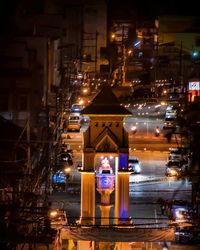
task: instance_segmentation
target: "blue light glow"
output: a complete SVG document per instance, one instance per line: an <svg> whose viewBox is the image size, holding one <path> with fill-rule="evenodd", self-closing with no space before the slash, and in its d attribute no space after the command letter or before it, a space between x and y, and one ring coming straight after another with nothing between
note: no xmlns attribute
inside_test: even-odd
<svg viewBox="0 0 200 250"><path fill-rule="evenodd" d="M119 169L126 169L127 167L127 155L125 154L121 154L119 158Z"/></svg>
<svg viewBox="0 0 200 250"><path fill-rule="evenodd" d="M136 41L133 45L134 47L138 47L141 43L140 39L139 41Z"/></svg>
<svg viewBox="0 0 200 250"><path fill-rule="evenodd" d="M112 189L114 186L114 175L112 174L98 174L97 177L97 187L100 189Z"/></svg>

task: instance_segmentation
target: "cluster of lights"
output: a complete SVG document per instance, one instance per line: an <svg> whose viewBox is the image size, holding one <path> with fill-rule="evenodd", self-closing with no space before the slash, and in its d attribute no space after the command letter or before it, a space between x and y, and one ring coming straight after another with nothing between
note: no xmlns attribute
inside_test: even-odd
<svg viewBox="0 0 200 250"><path fill-rule="evenodd" d="M158 80L156 80L156 83L164 83L168 81L165 79L160 80L162 79Z"/></svg>
<svg viewBox="0 0 200 250"><path fill-rule="evenodd" d="M132 83L140 83L142 81L138 80L133 80Z"/></svg>
<svg viewBox="0 0 200 250"><path fill-rule="evenodd" d="M114 159L114 156L110 155L108 158L111 160ZM101 155L103 156L100 156L100 159L103 160L105 159L105 156Z"/></svg>
<svg viewBox="0 0 200 250"><path fill-rule="evenodd" d="M74 84L82 84L83 86L88 85L87 79L83 79L85 78L83 76L85 75L81 72L80 71L77 75L75 81L74 79ZM91 82L91 84L95 85L96 84L100 85L99 84L99 83L106 82L108 81L106 80L108 79L104 78L99 77L99 78L94 77L90 79L91 78L89 78Z"/></svg>
<svg viewBox="0 0 200 250"><path fill-rule="evenodd" d="M129 152L136 151L139 149L133 148L129 148ZM147 150L146 146L144 149L143 147L143 151L147 151ZM141 150L140 148L139 151Z"/></svg>
<svg viewBox="0 0 200 250"><path fill-rule="evenodd" d="M157 84L163 84L169 81L166 79L160 79L155 81Z"/></svg>
<svg viewBox="0 0 200 250"><path fill-rule="evenodd" d="M105 82L108 80L105 78L101 79L103 78L99 78L97 79L93 78L90 80L94 81L97 80L99 82L103 82L101 81ZM88 84L87 82L84 82L82 83L83 85Z"/></svg>

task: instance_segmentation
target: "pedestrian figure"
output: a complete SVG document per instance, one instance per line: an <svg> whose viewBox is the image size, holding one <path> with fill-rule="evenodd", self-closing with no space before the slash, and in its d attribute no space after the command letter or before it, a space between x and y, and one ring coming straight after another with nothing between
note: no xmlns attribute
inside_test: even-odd
<svg viewBox="0 0 200 250"><path fill-rule="evenodd" d="M167 142L170 143L172 138L172 134L173 133L169 132L164 136L167 138Z"/></svg>
<svg viewBox="0 0 200 250"><path fill-rule="evenodd" d="M165 206L166 205L162 204L161 209L161 214L164 215L165 211Z"/></svg>
<svg viewBox="0 0 200 250"><path fill-rule="evenodd" d="M165 211L166 209L166 215L168 216L170 213L170 207L168 203L166 205Z"/></svg>

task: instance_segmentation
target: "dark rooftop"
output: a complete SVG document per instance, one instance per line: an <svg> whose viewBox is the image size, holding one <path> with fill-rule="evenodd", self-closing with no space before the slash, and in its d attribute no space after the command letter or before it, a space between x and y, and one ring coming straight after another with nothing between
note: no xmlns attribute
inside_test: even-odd
<svg viewBox="0 0 200 250"><path fill-rule="evenodd" d="M122 115L131 115L132 113L122 106L119 102L117 98L113 92L110 86L104 86L98 94L93 99L91 104L82 110L82 114L84 115L101 114L108 114L113 115L111 114Z"/></svg>

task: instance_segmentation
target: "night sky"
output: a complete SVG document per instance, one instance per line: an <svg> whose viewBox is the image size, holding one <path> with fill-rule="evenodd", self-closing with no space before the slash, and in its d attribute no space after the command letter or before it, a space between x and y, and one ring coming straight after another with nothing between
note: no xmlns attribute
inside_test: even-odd
<svg viewBox="0 0 200 250"><path fill-rule="evenodd" d="M153 17L156 17L160 15L191 15L200 16L200 11L198 7L197 6L197 1L195 0L186 1L168 0L161 0L157 1L149 0L115 0L105 0L108 2L112 16L120 16L126 18L132 15L132 14L136 14L137 15L139 19L145 19Z"/></svg>
<svg viewBox="0 0 200 250"><path fill-rule="evenodd" d="M200 10L197 6L198 1L194 0L186 1L187 0L182 1L174 0L159 0L155 1L151 0L104 0L108 3L109 19L130 19L134 18L134 20L140 20L152 18L157 17L160 15L183 15L200 16ZM0 36L2 36L7 29L13 26L13 18L15 14L15 9L18 4L23 4L23 2L28 3L31 7L31 2L35 3L46 0L5 0L1 1L0 14ZM61 2L65 0L54 0L56 2ZM65 1L68 2L69 0ZM98 1L94 0L92 1Z"/></svg>

